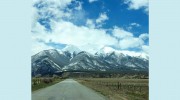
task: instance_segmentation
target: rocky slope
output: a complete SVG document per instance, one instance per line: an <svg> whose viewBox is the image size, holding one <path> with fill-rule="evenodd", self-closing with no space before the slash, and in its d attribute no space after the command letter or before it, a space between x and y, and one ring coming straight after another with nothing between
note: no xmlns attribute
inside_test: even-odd
<svg viewBox="0 0 180 100"><path fill-rule="evenodd" d="M32 76L35 76L39 74L44 75L54 74L59 72L66 71L148 71L149 67L149 63L148 56L143 54L128 53L120 51L113 50L112 48L106 47L102 48L101 50L94 54L90 54L90 53L84 51L80 51L77 47L71 46L67 47L63 48L65 49L59 51L54 49L42 51L31 57L32 71Z"/></svg>

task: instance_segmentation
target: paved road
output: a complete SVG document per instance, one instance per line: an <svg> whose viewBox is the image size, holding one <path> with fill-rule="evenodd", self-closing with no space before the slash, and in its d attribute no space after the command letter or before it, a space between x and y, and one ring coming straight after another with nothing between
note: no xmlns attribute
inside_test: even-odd
<svg viewBox="0 0 180 100"><path fill-rule="evenodd" d="M76 81L72 79L67 79L63 81L52 86L36 91L32 93L32 100L106 100L108 99L104 99L106 98L100 94L99 94L92 90L80 84Z"/></svg>

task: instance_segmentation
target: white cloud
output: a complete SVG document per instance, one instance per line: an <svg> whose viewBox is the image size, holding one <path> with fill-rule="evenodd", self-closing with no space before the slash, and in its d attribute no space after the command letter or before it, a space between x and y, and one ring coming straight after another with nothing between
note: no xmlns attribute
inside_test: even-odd
<svg viewBox="0 0 180 100"><path fill-rule="evenodd" d="M105 23L103 22L109 19L106 13L101 13L97 19L96 20L97 27L100 27Z"/></svg>
<svg viewBox="0 0 180 100"><path fill-rule="evenodd" d="M142 48L143 50L144 51L146 47L141 47L144 46L144 40L148 38L148 34L146 33L142 34L138 37L134 37L132 33L126 31L118 27L114 27L112 30L112 34L114 37L110 36L112 35L107 34L107 31L104 29L96 29L83 26L77 26L70 22L63 21L57 22L53 21L51 22L52 28L52 33L48 33L42 29L41 30L41 25L36 25L39 26L35 28L39 29L37 28L39 27L40 30L36 34L32 34L32 38L35 40L42 40L47 43L50 41L53 42L57 43L74 45L81 49L82 50L87 51L91 53L94 53L104 46L109 45L117 46L122 49L125 50L127 50L131 48ZM37 45L41 45L40 49L39 48L38 46L35 46L39 49L34 51L43 50L45 47L42 43L40 44L37 43ZM119 40L119 41L116 39L117 37ZM49 48L48 46L46 49ZM146 49L145 53L147 51Z"/></svg>
<svg viewBox="0 0 180 100"><path fill-rule="evenodd" d="M89 28L95 28L95 24L93 20L91 19L87 19L86 24Z"/></svg>
<svg viewBox="0 0 180 100"><path fill-rule="evenodd" d="M89 0L89 3L93 3L94 2L99 0Z"/></svg>
<svg viewBox="0 0 180 100"><path fill-rule="evenodd" d="M40 33L45 31L45 27L41 25L39 25L41 24L36 21L35 21L32 23L31 30L33 33Z"/></svg>
<svg viewBox="0 0 180 100"><path fill-rule="evenodd" d="M149 52L149 46L145 45L143 45L142 47L143 53L144 51L147 55Z"/></svg>
<svg viewBox="0 0 180 100"><path fill-rule="evenodd" d="M36 22L39 19L49 19L58 21L63 19L64 18L70 20L72 20L75 16L76 18L76 16L73 10L82 10L82 3L78 1L75 2L77 3L73 3L71 2L75 0L34 0L33 5L35 6L32 8L36 10L33 10L33 12L36 11L35 13L40 13L35 15L36 17ZM74 5L76 6L72 9L69 9L67 6L69 5Z"/></svg>
<svg viewBox="0 0 180 100"><path fill-rule="evenodd" d="M86 22L86 26L88 26L90 28L101 28L103 24L106 24L104 22L109 19L106 13L100 13L99 17L96 19L87 19Z"/></svg>
<svg viewBox="0 0 180 100"><path fill-rule="evenodd" d="M101 13L99 17L99 18L96 19L96 23L101 23L109 19L106 14L107 13Z"/></svg>
<svg viewBox="0 0 180 100"><path fill-rule="evenodd" d="M149 35L146 33L144 33L140 35L139 38L143 40L145 40L149 38Z"/></svg>
<svg viewBox="0 0 180 100"><path fill-rule="evenodd" d="M127 37L129 38L125 38L119 41L119 45L121 49L125 49L136 48L141 48L141 47L144 43L141 39L133 37Z"/></svg>
<svg viewBox="0 0 180 100"><path fill-rule="evenodd" d="M119 48L128 50L130 48L142 48L144 51L147 47L144 44L144 40L148 38L148 34L146 33L143 34L138 37L134 37L132 33L124 30L124 29L117 27L112 28L114 29L105 29L101 28L105 21L109 19L106 13L101 13L97 19L87 19L86 22L86 26L78 26L69 21L66 21L62 18L65 17L69 19L76 19L76 17L82 19L84 18L83 12L80 14L75 15L76 13L71 9L67 9L66 6L70 4L72 0L36 0L36 2L39 1L46 5L46 3L48 7L43 7L40 9L35 9L33 8L32 25L32 46L32 50L33 54L34 54L42 50L54 48L47 45L45 44L51 42L57 43L74 45L83 50L87 51L91 53L94 53L104 46L108 46L109 45L114 46L118 46ZM56 18L54 19L50 18L49 23L52 29L51 33L47 32L44 26L43 26L36 21L40 18L47 18L51 16L52 15ZM82 10L82 6L79 6L82 4L78 5L77 5L74 9L83 11ZM109 32L105 30L111 30L112 34L111 36ZM38 15L38 11L42 13L42 15ZM39 42L39 40L43 41L44 42ZM66 12L63 10L66 9ZM38 5L41 6L43 5Z"/></svg>
<svg viewBox="0 0 180 100"><path fill-rule="evenodd" d="M113 36L114 36L119 39L122 39L128 37L132 37L133 35L133 34L122 29L117 27L114 27L113 32L112 30Z"/></svg>
<svg viewBox="0 0 180 100"><path fill-rule="evenodd" d="M129 25L133 26L138 27L142 26L140 24L136 23L132 23Z"/></svg>
<svg viewBox="0 0 180 100"><path fill-rule="evenodd" d="M33 39L32 39L31 43L32 41L31 54L33 55L43 50L54 49L53 47L47 45L42 42L38 42L37 40Z"/></svg>
<svg viewBox="0 0 180 100"><path fill-rule="evenodd" d="M129 5L129 9L137 10L143 8L145 12L148 12L149 8L148 6L149 0L125 0L125 3Z"/></svg>
<svg viewBox="0 0 180 100"><path fill-rule="evenodd" d="M129 24L130 25L126 28L129 30L130 30L136 27L137 29L137 27L141 27L141 25L137 23L133 23Z"/></svg>
<svg viewBox="0 0 180 100"><path fill-rule="evenodd" d="M116 40L117 39L112 38L110 35L106 34L106 31L102 29L91 29L87 27L82 26L80 27L77 26L69 22L61 21L63 22L57 23L55 21L54 34L54 38L58 37L56 41L56 38L54 42L60 42L66 44L71 44L79 46L83 46L81 45L92 43L98 45L111 45L115 44Z"/></svg>
<svg viewBox="0 0 180 100"><path fill-rule="evenodd" d="M48 43L49 41L57 43L69 44L74 45L78 47L83 47L79 49L81 49L87 47L89 47L89 49L93 49L94 47L92 46L101 47L105 45L113 45L118 44L118 41L114 38L108 34L107 34L105 30L101 29L93 29L83 26L79 27L71 23L71 22L62 21L60 22L52 22L51 25L53 26L52 29L53 30L51 34L50 34L43 32L42 32L38 34L33 35L33 38L42 40Z"/></svg>
<svg viewBox="0 0 180 100"><path fill-rule="evenodd" d="M144 40L148 39L149 38L147 33L142 34L138 37L134 37L133 34L133 33L126 31L118 27L114 27L113 31L112 32L113 36L114 36L119 39L119 48L124 49L137 48L141 49L144 44Z"/></svg>
<svg viewBox="0 0 180 100"><path fill-rule="evenodd" d="M141 27L141 25L137 23L130 23L128 27L127 28L128 30L132 30L130 29Z"/></svg>
<svg viewBox="0 0 180 100"><path fill-rule="evenodd" d="M76 2L78 6L75 7L76 10L82 10L82 2L76 1Z"/></svg>
<svg viewBox="0 0 180 100"><path fill-rule="evenodd" d="M57 6L61 8L62 10L64 8L72 2L74 0L33 0L34 5L36 2L40 8L41 4L44 4L51 7L57 7Z"/></svg>

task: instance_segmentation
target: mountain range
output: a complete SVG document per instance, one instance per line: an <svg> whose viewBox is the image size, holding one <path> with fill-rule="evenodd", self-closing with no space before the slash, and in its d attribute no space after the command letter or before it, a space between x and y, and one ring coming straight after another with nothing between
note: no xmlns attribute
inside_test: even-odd
<svg viewBox="0 0 180 100"><path fill-rule="evenodd" d="M149 69L149 58L147 54L142 53L138 53L127 51L119 51L114 49L110 47L104 47L98 51L94 54L89 53L85 51L81 51L80 49L76 47L71 45L67 45L66 47L61 50L52 49L48 50L44 50L32 56L31 56L32 76L40 75L44 76L45 75L50 75L65 71L148 71Z"/></svg>

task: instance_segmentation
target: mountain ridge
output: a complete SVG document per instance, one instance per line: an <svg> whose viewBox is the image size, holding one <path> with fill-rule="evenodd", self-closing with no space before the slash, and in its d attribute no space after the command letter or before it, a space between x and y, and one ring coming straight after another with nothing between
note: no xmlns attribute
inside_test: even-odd
<svg viewBox="0 0 180 100"><path fill-rule="evenodd" d="M44 50L36 54L31 57L32 75L33 76L35 76L39 74L43 75L52 74L59 72L68 71L114 71L148 71L149 69L149 60L144 58L140 56L132 56L125 54L113 51L114 52L98 52L95 54L94 55L89 53L85 51L81 51L77 49L75 49L79 51L80 52L76 52L72 50L70 51L66 49L67 50L61 50L59 51L55 49L52 49L48 50Z"/></svg>

